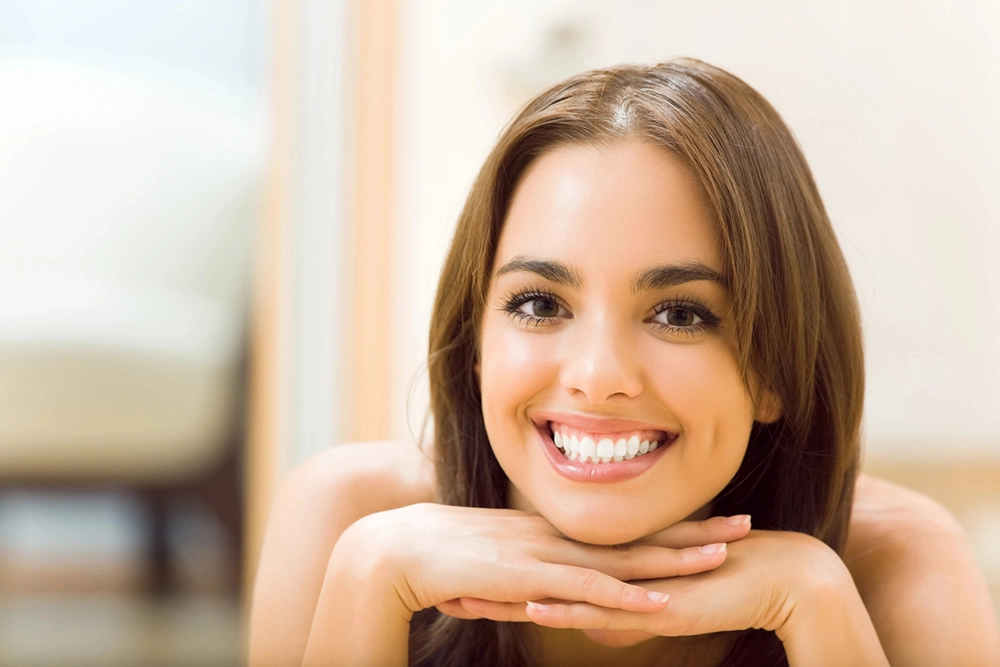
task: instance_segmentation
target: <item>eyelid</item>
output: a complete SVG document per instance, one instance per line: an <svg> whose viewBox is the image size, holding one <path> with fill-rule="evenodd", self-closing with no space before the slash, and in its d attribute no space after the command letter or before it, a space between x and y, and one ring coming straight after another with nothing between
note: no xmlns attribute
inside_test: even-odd
<svg viewBox="0 0 1000 667"><path fill-rule="evenodd" d="M540 326L550 324L557 324L560 319L571 319L572 315L564 301L551 291L538 286L528 285L521 289L507 294L503 299L499 309L523 323L535 326ZM543 317L526 313L519 308L532 301L542 299L549 300L558 305L561 310L565 310L569 314L568 318L559 316L549 317Z"/></svg>
<svg viewBox="0 0 1000 667"><path fill-rule="evenodd" d="M682 333L692 335L705 331L716 329L721 325L722 320L707 303L697 297L687 296L679 296L663 301L654 308L654 314L647 321L660 329L673 333ZM674 308L689 310L702 320L700 323L689 326L678 326L654 320L662 313Z"/></svg>

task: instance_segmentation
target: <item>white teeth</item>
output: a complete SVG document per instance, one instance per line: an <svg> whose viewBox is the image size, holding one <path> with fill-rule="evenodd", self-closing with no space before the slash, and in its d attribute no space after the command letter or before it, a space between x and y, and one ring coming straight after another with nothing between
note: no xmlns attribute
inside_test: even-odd
<svg viewBox="0 0 1000 667"><path fill-rule="evenodd" d="M605 463L610 462L615 453L615 446L613 441L607 438L604 438L598 443L596 453L598 458Z"/></svg>
<svg viewBox="0 0 1000 667"><path fill-rule="evenodd" d="M602 438L597 442L589 436L566 435L553 429L552 438L554 443L566 456L570 460L590 463L594 464L626 461L656 450L660 444L656 441L642 440L636 435L614 441L609 438Z"/></svg>
<svg viewBox="0 0 1000 667"><path fill-rule="evenodd" d="M618 460L622 460L627 452L627 445L625 439L620 439L614 443L614 457Z"/></svg>

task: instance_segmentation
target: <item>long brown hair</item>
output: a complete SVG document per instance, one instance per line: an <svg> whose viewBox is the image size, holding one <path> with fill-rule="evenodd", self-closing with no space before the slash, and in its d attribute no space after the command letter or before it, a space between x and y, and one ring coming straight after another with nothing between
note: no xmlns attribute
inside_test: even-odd
<svg viewBox="0 0 1000 667"><path fill-rule="evenodd" d="M492 453L484 425L476 367L480 329L496 247L512 194L527 166L541 154L561 144L603 144L631 136L651 141L681 158L701 182L719 224L724 277L732 297L738 360L748 386L752 374L781 400L782 417L772 424L754 424L743 465L712 505L714 514L751 513L756 528L795 531L813 535L840 552L845 542L859 457L859 428L864 390L862 343L856 299L846 265L806 161L789 129L766 100L739 78L700 61L681 59L650 66L624 66L583 73L547 90L530 102L503 132L472 187L444 265L433 311L428 354L438 495L441 503L498 509L506 506L509 482ZM415 617L411 630L411 665L527 665L531 655L514 624L455 620L428 609ZM756 631L743 634L730 653L725 665L781 664L785 656L773 634Z"/></svg>

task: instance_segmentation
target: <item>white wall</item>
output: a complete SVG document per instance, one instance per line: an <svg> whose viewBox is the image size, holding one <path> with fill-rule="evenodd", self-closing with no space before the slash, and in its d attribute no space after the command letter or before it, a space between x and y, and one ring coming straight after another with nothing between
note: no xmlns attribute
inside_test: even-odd
<svg viewBox="0 0 1000 667"><path fill-rule="evenodd" d="M1000 116L1000 6L990 0L803 3L762 0L754 2L561 1L467 2L460 0L408 0L403 24L397 264L394 412L396 436L409 438L406 397L413 386L409 423L417 426L426 406L426 375L421 372L431 303L441 260L467 189L500 128L533 92L583 68L690 54L721 66L746 79L774 103L800 140L815 173L853 273L863 308L869 369L866 433L871 453L1000 454L1000 267L1000 133L995 119Z"/></svg>

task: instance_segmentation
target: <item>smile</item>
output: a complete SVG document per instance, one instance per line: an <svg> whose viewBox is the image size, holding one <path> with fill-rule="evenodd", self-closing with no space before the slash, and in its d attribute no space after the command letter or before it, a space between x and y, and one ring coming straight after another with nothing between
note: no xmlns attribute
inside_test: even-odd
<svg viewBox="0 0 1000 667"><path fill-rule="evenodd" d="M653 467L665 454L673 449L672 445L679 437L679 433L656 429L653 425L629 420L593 418L561 413L546 413L534 417L539 443L549 462L558 474L574 482L596 482L605 483L620 482L637 477Z"/></svg>
<svg viewBox="0 0 1000 667"><path fill-rule="evenodd" d="M673 437L663 431L637 431L618 433L590 433L555 422L549 422L549 428L554 445L571 461L579 461L583 463L604 464L631 460L655 451L662 444L667 444Z"/></svg>

